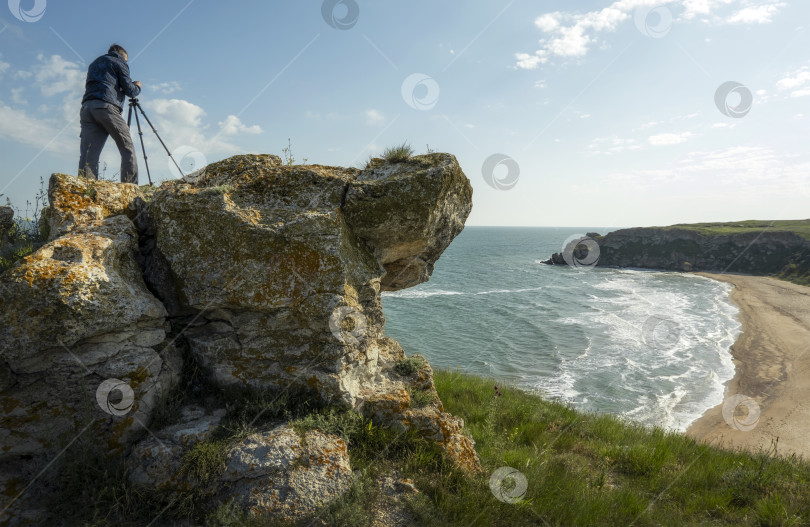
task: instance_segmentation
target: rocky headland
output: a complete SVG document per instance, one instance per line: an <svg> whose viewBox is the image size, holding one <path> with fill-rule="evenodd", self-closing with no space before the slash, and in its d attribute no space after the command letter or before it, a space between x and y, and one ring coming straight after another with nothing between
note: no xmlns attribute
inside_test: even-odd
<svg viewBox="0 0 810 527"><path fill-rule="evenodd" d="M169 417L155 418L179 392L215 389L224 394L267 393L302 404L350 409L378 426L420 435L441 448L457 466L472 473L479 470L478 457L460 419L445 412L435 390L430 365L422 358L407 357L400 344L385 335L380 291L400 290L427 281L438 258L463 228L472 206L472 186L451 154L428 154L400 162L373 160L364 170L316 165L289 166L273 155L241 155L217 163L189 177L153 188L52 175L49 186L49 205L42 217L49 241L0 275L0 487L5 502L0 521L8 525L59 524L49 505L60 500L61 486L51 476L65 460L62 454L76 442L127 463L130 486L167 493L204 485L212 504L227 502L247 514L288 519L302 518L347 492L353 477L345 441L338 435L316 429L302 431L281 418L229 442L214 480L203 482L182 469L189 451L212 436L234 411L226 398L182 406Z"/></svg>
<svg viewBox="0 0 810 527"><path fill-rule="evenodd" d="M779 222L753 222L709 224L620 229L603 236L596 233L589 233L584 237L572 241L560 253L556 253L545 263L561 265L593 265L607 267L646 268L662 270L728 272L761 275L774 275L799 281L810 275L810 240L801 232L810 226L810 219L782 226ZM758 227L752 223L762 223Z"/></svg>

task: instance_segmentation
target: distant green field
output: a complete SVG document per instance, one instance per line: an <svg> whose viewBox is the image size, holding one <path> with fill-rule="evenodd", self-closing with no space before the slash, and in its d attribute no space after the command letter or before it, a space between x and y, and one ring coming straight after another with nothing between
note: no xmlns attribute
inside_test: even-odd
<svg viewBox="0 0 810 527"><path fill-rule="evenodd" d="M678 224L666 227L658 227L664 229L686 229L698 232L703 235L709 236L735 234L747 232L761 232L765 230L772 232L792 232L807 240L810 240L810 219L803 220L775 220L771 221L755 220L749 220L734 222L714 222L690 224Z"/></svg>

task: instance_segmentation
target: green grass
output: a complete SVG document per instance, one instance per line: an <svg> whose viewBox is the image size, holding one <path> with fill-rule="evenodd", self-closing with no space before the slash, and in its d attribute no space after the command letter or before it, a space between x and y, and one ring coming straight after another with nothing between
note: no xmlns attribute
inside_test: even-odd
<svg viewBox="0 0 810 527"><path fill-rule="evenodd" d="M9 231L4 233L0 232L0 274L13 267L15 263L38 250L45 243L47 236L40 233L38 223L32 223L24 225L20 222L16 222Z"/></svg>
<svg viewBox="0 0 810 527"><path fill-rule="evenodd" d="M482 477L455 487L428 475L416 481L422 493L415 509L424 525L642 525L810 525L810 465L792 457L734 452L706 446L684 436L631 424L609 415L585 414L515 389L499 387L504 396L495 397L491 381L454 372L436 372L436 386L448 412L464 417L466 430L473 436L485 471ZM518 504L503 503L495 499L486 482L490 474L503 465L519 470L529 483L526 494Z"/></svg>
<svg viewBox="0 0 810 527"><path fill-rule="evenodd" d="M425 363L425 359L418 355L406 357L398 361L393 368L396 373L401 376L406 377L413 375L423 367Z"/></svg>
<svg viewBox="0 0 810 527"><path fill-rule="evenodd" d="M754 232L758 233L766 230L769 232L792 232L806 240L810 240L810 219L804 220L778 220L772 221L754 220L750 220L735 222L683 224L678 224L666 227L659 227L663 229L684 229L694 231L706 236L713 236L735 234L749 232Z"/></svg>
<svg viewBox="0 0 810 527"><path fill-rule="evenodd" d="M413 154L413 149L406 141L401 144L396 146L386 148L381 155L381 158L387 161L397 163L407 161Z"/></svg>
<svg viewBox="0 0 810 527"><path fill-rule="evenodd" d="M411 401L411 406L415 408L422 408L430 405L435 402L435 398L432 392L424 390L415 389L407 388Z"/></svg>
<svg viewBox="0 0 810 527"><path fill-rule="evenodd" d="M204 481L211 481L222 468L226 446L239 437L269 426L285 415L300 434L313 428L340 435L346 440L355 476L349 493L317 514L327 525L361 527L374 525L374 503L379 496L374 479L394 468L414 481L421 493L401 498L409 511L423 526L594 526L631 525L643 526L726 525L735 526L810 525L810 465L792 456L775 455L774 451L755 454L724 450L701 444L682 435L639 426L608 415L587 414L516 389L500 386L497 393L491 380L441 370L435 374L436 385L446 410L465 419L465 431L475 439L483 471L474 477L458 471L437 446L411 433L402 434L379 426L346 409L309 406L300 395L279 401L270 394L248 395L221 394L229 403L230 414L224 426L208 441L197 445L184 457L184 472ZM272 527L285 524L265 518L247 518L234 504L217 504L209 492L198 490L169 494L134 488L127 483L121 461L94 457L85 450L71 448L59 480L65 492L57 512L74 525L145 525L163 508L162 522L189 517L207 525ZM526 494L508 502L498 501L490 487L490 476L500 467L510 467L526 477ZM502 481L501 492L510 498L517 479L508 477ZM311 518L294 525L311 525Z"/></svg>

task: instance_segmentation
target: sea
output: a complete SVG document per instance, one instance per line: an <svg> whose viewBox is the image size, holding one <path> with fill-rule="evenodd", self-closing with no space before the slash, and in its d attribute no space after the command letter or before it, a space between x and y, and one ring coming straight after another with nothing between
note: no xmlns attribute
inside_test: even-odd
<svg viewBox="0 0 810 527"><path fill-rule="evenodd" d="M587 266L552 266L541 263L573 237L591 232L603 234L615 229L600 228L466 227L441 256L429 281L408 289L382 293L387 334L400 342L408 354L423 353L435 368L456 370L483 376L566 403L580 410L613 414L646 425L682 432L708 409L723 401L725 384L735 375L730 349L741 330L737 309L729 300L730 285L690 274L636 269L615 269Z"/></svg>

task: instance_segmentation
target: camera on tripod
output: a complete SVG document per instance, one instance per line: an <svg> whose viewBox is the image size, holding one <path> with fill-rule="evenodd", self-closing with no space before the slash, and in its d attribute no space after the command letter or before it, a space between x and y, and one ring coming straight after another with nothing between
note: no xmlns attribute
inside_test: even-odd
<svg viewBox="0 0 810 527"><path fill-rule="evenodd" d="M185 177L185 175L170 151L147 116L136 97L129 100L129 110L127 122L128 127L131 126L132 117L134 113L145 165L150 186L153 185L149 168L147 156L144 143L143 135L138 114L138 110L149 125L155 135L182 176Z"/></svg>

